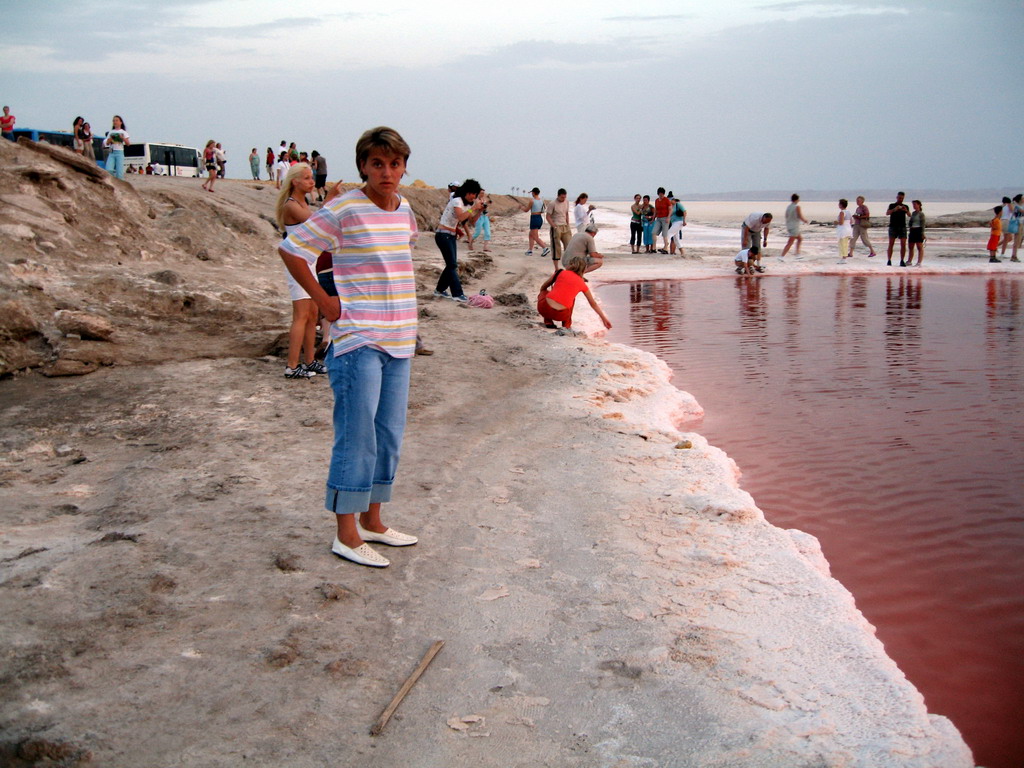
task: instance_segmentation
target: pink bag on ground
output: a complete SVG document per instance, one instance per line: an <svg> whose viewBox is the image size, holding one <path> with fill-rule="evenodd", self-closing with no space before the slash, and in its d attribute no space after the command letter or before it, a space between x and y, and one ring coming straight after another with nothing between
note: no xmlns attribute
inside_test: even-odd
<svg viewBox="0 0 1024 768"><path fill-rule="evenodd" d="M490 295L484 294L477 294L469 297L468 302L469 306L481 308L493 308L494 304L494 299Z"/></svg>

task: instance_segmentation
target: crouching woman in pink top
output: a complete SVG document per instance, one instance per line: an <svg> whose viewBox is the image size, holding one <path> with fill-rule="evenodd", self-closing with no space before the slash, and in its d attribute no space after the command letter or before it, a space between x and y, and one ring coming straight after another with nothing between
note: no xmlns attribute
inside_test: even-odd
<svg viewBox="0 0 1024 768"><path fill-rule="evenodd" d="M579 293L583 293L592 308L598 315L607 329L611 329L612 325L593 297L583 277L588 265L587 255L583 254L570 254L563 259L564 269L557 270L541 287L537 302L537 309L545 321L545 327L555 328L555 321L561 322L563 328L571 329L573 309L576 297Z"/></svg>
<svg viewBox="0 0 1024 768"><path fill-rule="evenodd" d="M289 272L310 296L330 323L331 350L325 360L334 397L334 439L326 490L326 510L336 516L336 534L331 551L343 558L368 567L388 567L389 561L366 543L373 542L398 547L416 544L417 537L393 530L381 522L381 506L390 500L406 420L410 365L416 344L417 311L411 249L418 232L410 204L399 194L399 183L405 173L410 148L394 129L379 127L365 132L356 144L356 164L364 185L332 199L290 232L278 250ZM310 268L322 251L331 251L337 296L327 295Z"/></svg>

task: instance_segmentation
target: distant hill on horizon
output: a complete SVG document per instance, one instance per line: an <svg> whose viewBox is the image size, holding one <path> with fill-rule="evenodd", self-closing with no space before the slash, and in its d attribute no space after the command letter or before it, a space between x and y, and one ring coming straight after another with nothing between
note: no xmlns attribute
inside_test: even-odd
<svg viewBox="0 0 1024 768"><path fill-rule="evenodd" d="M717 192L713 193L677 192L677 197L684 201L789 201L794 191L806 202L831 201L845 197L852 201L859 194L871 201L892 200L900 190L894 188L878 189L809 190L754 190ZM971 202L999 204L1004 196L1012 197L1024 191L1024 183L1018 188L1001 188L958 190L922 189L910 187L903 187L907 200L917 199L934 202ZM630 200L633 194L620 197L594 197L593 200Z"/></svg>

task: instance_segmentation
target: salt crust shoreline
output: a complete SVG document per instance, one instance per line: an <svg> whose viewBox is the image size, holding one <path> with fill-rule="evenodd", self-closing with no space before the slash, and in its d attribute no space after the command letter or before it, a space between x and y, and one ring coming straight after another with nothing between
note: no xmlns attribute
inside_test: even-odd
<svg viewBox="0 0 1024 768"><path fill-rule="evenodd" d="M692 626L726 640L728 649L715 674L736 679L741 697L768 710L770 726L764 738L798 741L802 737L824 737L836 746L828 765L899 766L974 766L972 755L954 725L945 717L928 713L922 696L887 655L872 626L857 609L852 595L833 578L817 538L803 531L779 529L767 522L752 497L738 486L740 470L733 460L698 434L678 430L678 425L703 416L703 409L692 395L673 385L673 371L657 355L605 341L618 354L625 354L638 363L630 372L615 375L616 387L592 398L605 418L620 418L635 429L659 431L670 440L688 441L693 446L679 468L680 494L672 501L700 520L727 520L736 523L719 543L727 545L709 555L716 564L725 564L743 577L718 592L703 595L707 612ZM631 264L614 263L589 277L592 291L604 284L624 281L721 277L727 255L701 251L705 264L659 256L631 257ZM804 261L784 264L765 258L773 274L894 273L881 259L863 266L837 265L838 269ZM974 274L984 271L960 258L930 265L929 273ZM578 330L598 339L605 333L596 315L585 308L574 324ZM658 558L671 562L710 553L669 545L657 549ZM740 681L748 677L756 682L744 688ZM895 276L921 274L900 270ZM746 757L756 762L756 751Z"/></svg>
<svg viewBox="0 0 1024 768"><path fill-rule="evenodd" d="M828 568L813 537L772 527L737 482L737 467L723 452L673 425L701 407L672 384L667 366L649 354L604 341L550 336L529 309L475 310L425 299L421 329L437 354L416 361L395 527L414 524L422 546L391 554L396 565L381 575L329 558L321 512L324 436L329 430L324 384L282 381L278 358L235 358L207 348L204 358L167 356L152 365L116 365L76 379L7 382L5 438L11 449L2 547L7 645L18 651L12 694L0 709L12 732L75 740L106 764L234 765L243 753L253 765L654 766L969 766L971 754L947 719L930 715ZM213 214L201 240L224 264L138 252L122 271L146 274L167 263L193 295L217 308L243 268L277 328L287 305L265 210L272 193L227 184L216 198L174 181L140 178L137 188L182 201L172 210L154 209L161 227L207 207ZM466 288L532 295L551 264L522 256L526 217L516 217L507 233L497 221L494 263ZM391 697L422 638L442 635L449 643L381 741L370 741L362 721ZM601 278L729 274L729 254L706 251L699 262L614 255ZM423 237L414 255L421 298L428 295L439 258ZM59 275L81 264L107 270L107 262L50 258L28 249L29 265ZM472 710L488 717L488 732L450 732L445 719ZM595 327L585 304L578 311L578 328ZM138 346L121 341L115 349L130 356Z"/></svg>

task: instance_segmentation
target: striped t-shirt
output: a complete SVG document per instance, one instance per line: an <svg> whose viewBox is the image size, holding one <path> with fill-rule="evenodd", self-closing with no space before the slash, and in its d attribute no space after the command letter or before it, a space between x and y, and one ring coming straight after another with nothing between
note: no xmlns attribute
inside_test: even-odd
<svg viewBox="0 0 1024 768"><path fill-rule="evenodd" d="M369 345L397 358L413 357L417 328L417 310L411 248L418 233L414 214L404 197L394 212L384 211L368 199L361 189L354 189L330 201L290 233L280 246L284 252L304 259L313 266L322 251L331 251L333 258L333 275L340 303L340 318L329 328L335 356Z"/></svg>

